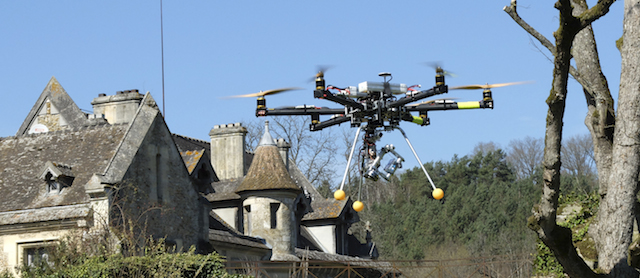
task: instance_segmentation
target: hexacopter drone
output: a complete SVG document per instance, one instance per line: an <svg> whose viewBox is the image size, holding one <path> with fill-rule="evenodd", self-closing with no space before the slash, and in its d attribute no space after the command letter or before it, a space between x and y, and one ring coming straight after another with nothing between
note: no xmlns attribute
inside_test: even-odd
<svg viewBox="0 0 640 278"><path fill-rule="evenodd" d="M434 198L439 200L443 198L445 192L435 186L403 129L398 126L403 121L410 122L423 126L429 125L428 111L462 109L493 109L492 88L521 84L525 82L448 87L445 83L446 72L440 67L436 67L435 86L426 90L419 90L420 85L406 86L408 85L390 83L392 77L390 73L384 71L378 75L383 77L384 82L362 82L357 85L341 88L330 85L325 87L324 71L320 70L316 75L314 97L331 101L344 106L343 108L331 108L306 105L278 108L267 108L265 96L301 88L285 88L258 92L253 94L240 95L232 97L257 97L256 116L311 115L310 131L318 131L328 127L348 122L354 127L358 127L349 155L345 172L339 189L333 194L336 199L341 200L345 198L344 186L360 134L364 130L359 158L360 164L360 173L364 179L378 180L380 176L387 181L401 166L405 159L394 150L394 145L389 144L378 150L375 143L380 139L383 131L399 130L407 143L428 179L433 190L432 194ZM414 103L418 101L457 89L483 89L483 98L479 101L457 102L450 99L438 99ZM379 169L382 159L387 153L394 156L382 170ZM356 211L360 211L365 207L359 200L352 205ZM321 116L331 116L323 121L319 120ZM413 115L412 112L417 112L418 116Z"/></svg>

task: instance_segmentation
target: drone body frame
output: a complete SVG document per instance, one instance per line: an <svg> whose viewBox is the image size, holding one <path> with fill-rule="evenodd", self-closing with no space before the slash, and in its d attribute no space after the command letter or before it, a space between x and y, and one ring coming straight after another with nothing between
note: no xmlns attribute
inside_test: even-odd
<svg viewBox="0 0 640 278"><path fill-rule="evenodd" d="M358 85L341 88L325 85L324 72L320 71L316 74L315 83L314 98L327 100L342 105L344 108L336 108L318 107L311 105L301 105L292 107L276 108L267 108L265 96L299 88L286 88L266 91L237 97L257 97L256 117L271 116L311 116L311 122L308 129L314 132L336 125L349 122L351 126L359 128L353 142L340 188L334 195L336 199L342 199L346 196L343 190L348 172L356 147L360 132L364 130L362 138L363 143L360 151L361 165L360 173L362 177L361 182L365 178L376 180L380 176L387 179L394 174L404 160L400 155L393 150L393 145L387 145L377 152L376 143L382 135L381 131L388 131L399 130L407 143L428 179L433 189L434 198L440 200L443 196L442 190L437 189L403 129L398 126L403 121L410 122L423 126L431 124L428 115L428 111L437 111L463 109L493 109L494 105L491 88L522 84L522 82L451 87L445 84L445 77L446 73L442 68L436 67L435 86L426 90L416 90L420 85L408 86L404 84L396 84L390 83L392 77L390 73L384 72L378 75L384 78L384 82L363 82ZM438 99L411 104L424 99L444 94L457 89L464 89L468 90L483 89L481 101L456 102L449 99ZM381 158L387 153L391 153L395 156L383 171L378 170ZM332 116L328 119L321 121L320 116ZM363 208L361 203L354 207ZM396 95L405 95L399 99ZM412 112L417 112L418 116L413 115ZM337 94L330 91L337 90Z"/></svg>

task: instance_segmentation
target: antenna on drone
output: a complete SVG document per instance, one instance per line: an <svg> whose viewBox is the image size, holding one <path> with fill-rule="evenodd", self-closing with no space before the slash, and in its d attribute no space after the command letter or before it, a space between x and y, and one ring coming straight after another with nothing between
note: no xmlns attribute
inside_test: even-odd
<svg viewBox="0 0 640 278"><path fill-rule="evenodd" d="M380 76L384 78L384 81L385 83L390 81L392 80L392 76L390 72L382 72L378 74ZM387 79L388 77L388 81Z"/></svg>

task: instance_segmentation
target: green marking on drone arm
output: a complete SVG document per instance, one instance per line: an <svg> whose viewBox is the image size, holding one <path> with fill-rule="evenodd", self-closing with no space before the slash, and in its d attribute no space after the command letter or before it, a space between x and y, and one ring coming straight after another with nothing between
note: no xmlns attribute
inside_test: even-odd
<svg viewBox="0 0 640 278"><path fill-rule="evenodd" d="M458 109L471 109L480 108L480 102L476 101L471 101L469 102L459 102L457 103L458 107Z"/></svg>
<svg viewBox="0 0 640 278"><path fill-rule="evenodd" d="M422 125L424 122L425 121L421 118L416 116L412 116L413 118L412 122L418 124L418 125Z"/></svg>

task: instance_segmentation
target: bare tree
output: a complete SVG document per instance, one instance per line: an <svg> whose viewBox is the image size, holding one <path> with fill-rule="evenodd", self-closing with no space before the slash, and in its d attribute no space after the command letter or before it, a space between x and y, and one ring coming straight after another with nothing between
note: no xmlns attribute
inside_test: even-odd
<svg viewBox="0 0 640 278"><path fill-rule="evenodd" d="M528 136L523 139L518 139L512 140L509 144L508 154L506 159L511 164L515 171L518 178L524 178L532 176L536 170L541 166L543 154L544 144L542 138L535 138Z"/></svg>
<svg viewBox="0 0 640 278"><path fill-rule="evenodd" d="M591 136L588 134L576 135L563 142L561 151L562 157L562 167L565 171L574 176L587 176L593 174L593 144Z"/></svg>
<svg viewBox="0 0 640 278"><path fill-rule="evenodd" d="M579 192L586 194L593 192L597 187L597 180L596 173L593 166L594 162L593 155L593 144L591 136L588 134L576 135L563 142L561 151L562 157L562 173L571 177L571 182L563 184L562 190L567 190Z"/></svg>
<svg viewBox="0 0 640 278"><path fill-rule="evenodd" d="M589 232L595 240L600 270L612 277L638 277L638 272L627 264L628 250L631 242L640 168L640 71L640 55L638 51L640 45L640 0L627 0L624 7L623 36L618 43L622 58L618 112L614 111L613 102L606 79L602 73L591 23L607 13L615 0L600 0L590 9L585 0L559 0L554 5L559 11L559 28L554 33L555 45L530 26L518 15L516 1L512 0L510 6L503 8L520 26L542 43L554 57L553 79L551 93L547 99L548 109L544 157L544 184L543 195L529 226L537 233L539 238L550 248L569 276L574 277L592 277L601 276L590 269L578 255L571 241L571 231L555 224L560 182L562 122L567 92L567 81L569 73L582 85L589 112L585 120L593 141L594 155L599 177L600 205L596 221ZM572 57L576 63L575 69L569 64Z"/></svg>
<svg viewBox="0 0 640 278"><path fill-rule="evenodd" d="M264 130L264 123L257 121L245 121L241 124L247 129L247 133L245 137L245 150L250 152L254 152L263 134Z"/></svg>
<svg viewBox="0 0 640 278"><path fill-rule="evenodd" d="M337 169L333 169L336 165L336 155L340 146L339 141L334 137L332 129L327 129L320 132L310 132L309 127L310 121L309 117L284 116L278 117L270 117L270 131L274 138L282 138L290 144L289 157L298 167L304 174L310 182L318 186L324 181L329 181L333 179ZM251 151L255 149L264 131L263 119L259 119L255 121L243 123L248 132L245 142L247 149Z"/></svg>
<svg viewBox="0 0 640 278"><path fill-rule="evenodd" d="M497 143L491 141L489 142L481 142L476 144L472 152L474 154L481 153L485 154L489 152L494 152L501 148L500 147Z"/></svg>

